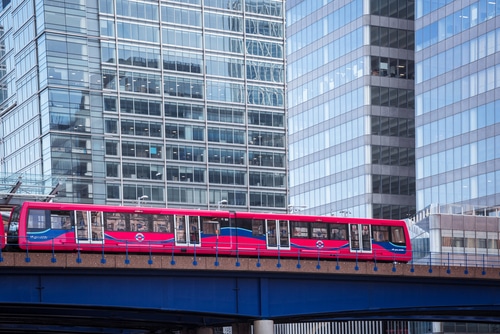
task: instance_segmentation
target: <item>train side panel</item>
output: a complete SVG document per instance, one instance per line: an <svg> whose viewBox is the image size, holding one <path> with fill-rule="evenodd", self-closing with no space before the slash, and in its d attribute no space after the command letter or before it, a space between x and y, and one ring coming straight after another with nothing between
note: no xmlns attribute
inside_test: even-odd
<svg viewBox="0 0 500 334"><path fill-rule="evenodd" d="M411 260L411 245L405 221L373 219L238 212L101 206L95 205L44 203L24 203L20 211L19 238L18 243L21 249L53 251L58 250L64 251L135 252L229 255L310 258L389 261L407 262Z"/></svg>
<svg viewBox="0 0 500 334"><path fill-rule="evenodd" d="M41 203L24 203L20 212L19 237L18 244L21 249L40 250L62 250L67 251L80 250L84 251L131 252L182 252L189 253L191 248L201 245L201 238L205 238L208 246L212 243L232 244L229 228L216 227L212 220L223 220L228 221L228 212L212 212L196 210L183 210L148 208L118 207L73 204ZM202 226L207 227L207 234L203 233Z"/></svg>
<svg viewBox="0 0 500 334"><path fill-rule="evenodd" d="M296 215L281 214L238 213L240 225L238 231L243 229L244 233L239 232L239 236L246 236L238 242L240 247L249 251L245 253L256 252L262 256L305 257L310 258L330 258L337 259L390 261L407 262L411 260L411 245L408 230L405 222L400 220L365 219L357 218Z"/></svg>

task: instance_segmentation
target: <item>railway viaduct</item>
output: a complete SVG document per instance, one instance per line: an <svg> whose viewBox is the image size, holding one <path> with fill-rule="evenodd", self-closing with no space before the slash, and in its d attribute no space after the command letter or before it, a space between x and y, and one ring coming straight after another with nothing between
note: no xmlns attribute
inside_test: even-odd
<svg viewBox="0 0 500 334"><path fill-rule="evenodd" d="M219 257L208 257L161 255L53 253L12 253L2 252L0 258L0 332L49 332L156 333L170 333L175 330L184 333L212 333L212 327L233 326L233 333L248 334L252 325L255 334L272 334L272 323L284 323L312 321L386 320L500 322L500 268L419 265L396 263L346 262L333 260Z"/></svg>

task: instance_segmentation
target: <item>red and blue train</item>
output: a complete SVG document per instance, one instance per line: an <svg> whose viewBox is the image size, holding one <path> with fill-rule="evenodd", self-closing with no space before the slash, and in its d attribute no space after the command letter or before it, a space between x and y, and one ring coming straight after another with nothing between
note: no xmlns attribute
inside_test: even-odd
<svg viewBox="0 0 500 334"><path fill-rule="evenodd" d="M295 214L260 213L158 208L35 202L25 202L12 210L8 224L6 238L8 249L13 248L24 250L53 251L128 252L201 254L238 255L244 256L320 258L409 262L412 256L410 239L406 223L401 220L370 219L330 216L315 216Z"/></svg>

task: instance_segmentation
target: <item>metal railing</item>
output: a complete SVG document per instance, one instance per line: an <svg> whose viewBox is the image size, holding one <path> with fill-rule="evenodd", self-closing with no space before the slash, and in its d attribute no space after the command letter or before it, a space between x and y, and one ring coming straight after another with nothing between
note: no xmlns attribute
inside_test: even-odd
<svg viewBox="0 0 500 334"><path fill-rule="evenodd" d="M199 243L193 243L189 245L177 246L173 242L168 244L161 242L128 240L119 246L106 245L102 243L65 244L66 250L59 250L60 245L53 244L43 251L50 255L50 263L56 263L59 254L76 254L75 263L81 263L87 254L99 254L101 258L100 262L105 265L107 261L107 255L118 254L124 255L124 264L130 264L130 255L137 254L146 255L148 264L152 264L154 256L159 255L171 257L171 264L175 265L177 258L189 256L192 260L193 265L197 265L198 257L209 256L214 257L214 267L219 266L219 261L221 257L234 259L235 266L239 266L240 259L245 258L255 259L255 264L258 268L262 258L275 259L277 268L281 267L281 260L288 259L296 260L296 266L300 269L302 261L309 260L317 261L317 270L326 262L333 262L338 268L341 262L352 262L356 270L359 264L365 262L372 263L374 271L377 271L377 263L391 263L395 266L401 263L396 256L378 255L376 251L372 252L353 251L347 254L340 254L338 251L320 248L314 251L308 251L298 250L290 253L287 248L275 247L271 256L265 245L259 245L243 244L233 245L222 243L204 243L202 247ZM433 267L462 268L465 274L472 268L480 268L484 273L488 269L500 268L500 255L492 254L437 252L416 250L410 252L411 258L407 263L412 267L417 266L425 266L431 272ZM4 254L11 253L24 254L24 262L31 262L31 253L37 253L41 251L29 246L22 250L13 248L11 244L7 244L5 249L0 250L0 266L4 260ZM370 254L370 259L363 258Z"/></svg>

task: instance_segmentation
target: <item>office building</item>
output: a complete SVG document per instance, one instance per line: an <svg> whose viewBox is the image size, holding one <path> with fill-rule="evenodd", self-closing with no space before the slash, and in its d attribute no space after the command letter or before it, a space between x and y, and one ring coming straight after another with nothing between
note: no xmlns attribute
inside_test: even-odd
<svg viewBox="0 0 500 334"><path fill-rule="evenodd" d="M428 248L434 253L450 257L454 263L464 262L470 265L487 265L497 263L499 254L500 180L500 102L499 98L500 76L500 60L498 56L500 49L500 1L417 1L415 28L415 77L416 169L416 201L417 211L416 222L429 236ZM486 333L495 332L496 328L474 324L444 323L434 323L433 328L439 332L453 332Z"/></svg>
<svg viewBox="0 0 500 334"><path fill-rule="evenodd" d="M416 116L416 147L417 209L421 210L433 203L452 204L474 207L492 207L500 204L500 113L499 89L500 85L500 61L498 57L500 46L500 1L473 1L467 2L443 1L438 3L424 2L416 10L416 42L415 46L416 68L415 84L416 94L415 112Z"/></svg>
<svg viewBox="0 0 500 334"><path fill-rule="evenodd" d="M290 202L293 208L306 209L307 213L357 216L361 217L404 218L415 211L414 138L414 1L375 1L351 0L340 1L288 0L287 5L287 71L289 126Z"/></svg>
<svg viewBox="0 0 500 334"><path fill-rule="evenodd" d="M500 232L498 225L500 213L500 61L498 57L500 46L500 1L473 1L469 2L443 1L438 3L421 2L416 6L415 79L416 102L415 107L416 134L417 224L429 234L429 248L432 252L450 254L452 259L467 259L468 263L475 264L498 261L499 249L498 243Z"/></svg>
<svg viewBox="0 0 500 334"><path fill-rule="evenodd" d="M290 203L295 208L319 214L328 214L391 218L405 218L417 212L414 246L418 253L427 256L430 249L439 258L439 254L449 254L453 261L469 260L471 265L499 259L499 231L497 218L480 216L499 216L500 190L500 106L498 100L500 73L498 53L500 45L499 21L500 1L417 1L413 11L413 1L289 1L287 5L287 65L290 159ZM451 324L428 324L431 331L450 331ZM425 323L421 330L427 331Z"/></svg>
<svg viewBox="0 0 500 334"><path fill-rule="evenodd" d="M286 211L286 181L284 6L283 0L203 0L141 1L124 0L58 1L3 1L0 22L2 30L0 88L1 153L0 172L23 175L42 175L47 181L61 184L56 201L117 204L204 208L225 206L239 210Z"/></svg>

